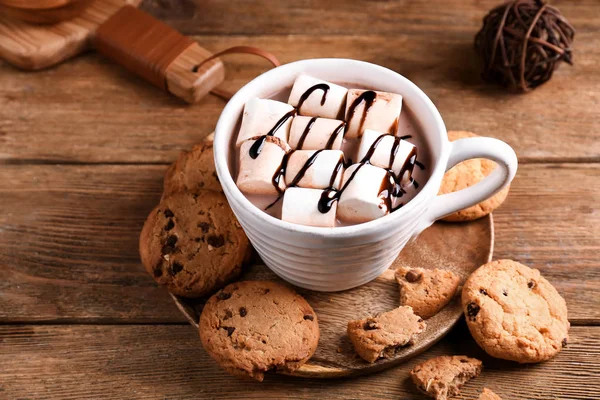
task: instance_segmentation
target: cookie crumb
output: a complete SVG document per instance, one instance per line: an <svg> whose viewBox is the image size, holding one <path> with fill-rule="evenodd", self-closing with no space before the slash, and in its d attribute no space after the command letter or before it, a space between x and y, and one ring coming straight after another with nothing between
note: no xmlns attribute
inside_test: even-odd
<svg viewBox="0 0 600 400"><path fill-rule="evenodd" d="M479 375L482 369L482 361L464 356L440 356L428 360L414 367L410 374L412 380L419 390L425 394L438 400L445 400L450 397L457 395L464 384Z"/></svg>
<svg viewBox="0 0 600 400"><path fill-rule="evenodd" d="M479 395L478 400L502 400L500 396L499 396L489 389L488 388L484 388L481 394Z"/></svg>

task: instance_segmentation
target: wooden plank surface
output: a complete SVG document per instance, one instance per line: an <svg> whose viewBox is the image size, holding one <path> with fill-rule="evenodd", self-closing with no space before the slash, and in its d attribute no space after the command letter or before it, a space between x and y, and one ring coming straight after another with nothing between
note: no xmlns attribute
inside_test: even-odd
<svg viewBox="0 0 600 400"><path fill-rule="evenodd" d="M201 348L196 331L187 325L165 291L156 286L140 265L136 239L146 214L159 199L164 166L213 130L224 102L211 96L191 107L147 84L92 52L41 73L23 73L0 60L0 271L0 399L60 399L332 398L424 399L408 382L406 373L417 362L434 355L463 353L484 359L485 373L466 387L459 399L474 399L484 385L508 399L600 399L600 346L600 213L600 152L598 108L600 101L600 3L596 0L552 0L576 28L574 67L563 65L548 84L527 95L515 96L481 82L471 43L484 14L500 0L371 1L367 2L300 0L145 0L142 7L214 52L235 45L253 45L269 49L285 62L318 57L356 58L392 68L420 85L438 107L449 129L466 129L505 140L517 150L521 166L506 204L496 214L496 258L515 258L541 270L566 298L572 324L571 339L566 351L547 363L525 366L489 359L472 341L463 323L429 352L403 366L368 377L330 381L302 380L286 377L270 377L262 384L233 379L219 369ZM234 90L269 67L264 61L247 56L228 56L226 89Z"/></svg>
<svg viewBox="0 0 600 400"><path fill-rule="evenodd" d="M600 56L600 36L595 31L583 30L576 36L575 67L562 66L548 84L527 95L513 95L479 79L480 69L471 46L477 26L468 29L452 30L442 35L434 35L427 31L408 34L348 36L333 35L245 36L201 36L196 39L209 50L216 51L235 45L255 45L272 51L284 62L320 57L356 58L389 67L411 79L427 93L438 107L449 129L463 129L503 139L515 148L521 162L542 161L600 161L600 143L597 139L597 109L600 102L600 70L596 67ZM209 96L196 105L190 106L140 80L121 68L95 54L87 54L43 73L21 72L6 64L0 64L0 76L11 76L0 83L0 162L20 162L165 163L173 160L179 150L190 147L212 131L224 104L222 100ZM266 61L250 56L227 56L225 60L228 73L223 87L233 91L268 68ZM439 23L449 29L454 25L440 17ZM398 26L404 22L399 14Z"/></svg>
<svg viewBox="0 0 600 400"><path fill-rule="evenodd" d="M0 265L6 266L3 278L0 282L0 321L127 322L180 322L184 320L172 304L165 291L157 287L141 266L137 249L139 232L147 214L159 200L164 166L106 165L84 166L12 165L0 168L0 224ZM569 305L569 318L576 323L600 323L600 264L597 255L600 250L600 215L593 206L600 203L600 164L533 164L521 166L506 204L495 213L496 229L495 258L513 258L540 269L565 297Z"/></svg>
<svg viewBox="0 0 600 400"><path fill-rule="evenodd" d="M202 349L197 331L190 326L77 326L0 326L0 340L3 350L0 354L0 398L13 399L97 399L241 399L325 398L330 399L403 399L425 400L408 379L408 372L419 362L436 355L464 354L480 358L484 364L484 372L480 377L467 384L457 400L475 399L484 386L493 389L505 399L565 399L596 399L600 397L600 381L596 378L600 367L600 338L596 327L572 327L570 345L554 359L538 365L524 365L492 359L484 354L470 337L463 321L448 337L426 353L396 368L369 376L335 380L311 380L281 376L267 376L263 383L234 379L221 370Z"/></svg>
<svg viewBox="0 0 600 400"><path fill-rule="evenodd" d="M174 1L150 0L143 3L141 8L189 35L213 34L226 35L236 35L240 34L257 35L265 34L274 35L303 34L318 35L347 35L360 36L378 34L386 36L402 33L413 34L445 35L479 28L483 17L491 8L501 3L497 0L474 0L386 1L355 2L344 0L330 0L326 2L318 0L256 0L251 2L244 0L180 0ZM597 10L598 4L595 0L554 0L550 3L559 8L578 29L598 30L597 17L593 12Z"/></svg>

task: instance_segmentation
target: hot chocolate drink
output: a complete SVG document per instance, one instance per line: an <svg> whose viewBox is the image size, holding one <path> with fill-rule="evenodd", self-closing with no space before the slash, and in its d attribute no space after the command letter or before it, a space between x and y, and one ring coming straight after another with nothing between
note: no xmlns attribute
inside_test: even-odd
<svg viewBox="0 0 600 400"><path fill-rule="evenodd" d="M284 90L270 99L252 99L245 106L240 130L232 147L236 154L237 186L255 206L277 218L302 225L332 227L362 223L382 217L399 209L414 197L428 178L429 152L420 126L402 100L401 94L376 91L365 88L352 88L300 74L291 89Z"/></svg>

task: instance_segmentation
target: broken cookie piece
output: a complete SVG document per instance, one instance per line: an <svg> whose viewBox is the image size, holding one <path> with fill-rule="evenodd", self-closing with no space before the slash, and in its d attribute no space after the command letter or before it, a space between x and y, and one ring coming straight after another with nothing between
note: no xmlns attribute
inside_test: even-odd
<svg viewBox="0 0 600 400"><path fill-rule="evenodd" d="M447 305L456 293L461 279L455 274L449 270L437 269L432 270L420 268L413 268L401 267L396 272L396 279L400 287L400 304L412 307L415 313L425 319L429 318L436 314Z"/></svg>
<svg viewBox="0 0 600 400"><path fill-rule="evenodd" d="M482 369L482 361L464 356L440 356L428 360L414 367L410 374L412 381L416 384L417 388L427 395L437 400L445 400L458 394L461 388L465 383L479 375Z"/></svg>
<svg viewBox="0 0 600 400"><path fill-rule="evenodd" d="M426 326L425 322L418 316L414 314L412 308L404 306L376 316L360 320L356 320L348 322L347 332L350 339L359 355L368 362L372 363L381 358L390 358L402 347L412 344L416 335L422 332Z"/></svg>

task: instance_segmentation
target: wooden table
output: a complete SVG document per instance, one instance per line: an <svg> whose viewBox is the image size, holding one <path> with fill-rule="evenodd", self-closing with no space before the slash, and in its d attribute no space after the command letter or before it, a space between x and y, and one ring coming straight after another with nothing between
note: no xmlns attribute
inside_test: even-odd
<svg viewBox="0 0 600 400"><path fill-rule="evenodd" d="M570 345L557 358L543 364L523 366L486 357L470 337L463 322L428 353L401 367L371 376L336 381L306 380L271 375L263 384L235 380L219 369L202 349L196 331L187 324L164 289L157 287L141 266L137 250L138 233L147 214L160 197L162 176L169 162L213 130L224 102L212 96L191 107L147 84L92 52L52 69L36 73L22 72L0 62L0 359L0 399L93 398L129 399L264 398L422 398L407 380L406 369L432 355L462 353L483 358L486 372L466 387L459 399L474 399L483 386L491 387L506 399L600 399L600 17L598 0L554 1L576 28L574 67L563 65L548 84L527 95L513 95L481 82L471 43L484 15L497 1L327 1L157 0L144 2L143 8L215 51L234 45L255 45L271 50L284 62L317 57L347 57L369 61L398 71L420 86L438 107L449 129L464 129L506 140L517 151L521 165L506 204L495 213L496 231L495 258L513 258L541 270L567 300L572 327ZM229 56L227 89L235 89L267 68L265 61L248 56Z"/></svg>

